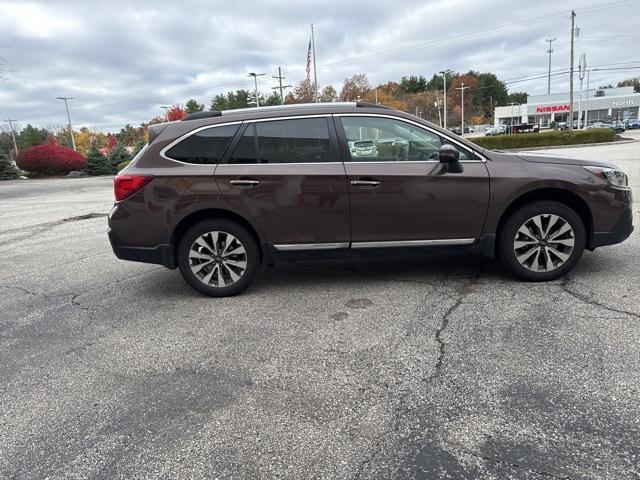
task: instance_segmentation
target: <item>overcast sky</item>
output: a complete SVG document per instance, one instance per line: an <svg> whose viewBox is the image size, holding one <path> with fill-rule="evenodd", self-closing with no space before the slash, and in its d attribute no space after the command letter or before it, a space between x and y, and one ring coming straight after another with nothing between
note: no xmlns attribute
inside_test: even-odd
<svg viewBox="0 0 640 480"><path fill-rule="evenodd" d="M339 91L344 78L355 73L366 73L373 84L398 79L404 75L421 74L428 78L441 69L491 71L504 81L547 73L546 37L555 37L552 70L568 69L569 55L570 10L575 7L581 38L576 45L576 57L586 52L588 64L622 69L591 73L592 84L614 83L623 78L640 75L640 1L582 0L516 0L442 0L295 1L291 0L164 1L0 0L0 46L7 67L13 69L0 84L0 118L16 117L21 125L28 123L53 126L66 123L63 103L56 96L76 97L70 104L73 127L84 125L102 130L117 130L126 123L137 125L162 113L160 106L185 102L190 96L207 105L215 94L237 88L252 88L254 81L246 76L251 71L269 74L259 79L261 90L266 93L277 83L271 77L280 65L292 85L303 79L311 22L316 26L318 81L321 87L331 83ZM511 91L546 93L546 78L507 84ZM552 91L568 91L568 75L552 76Z"/></svg>

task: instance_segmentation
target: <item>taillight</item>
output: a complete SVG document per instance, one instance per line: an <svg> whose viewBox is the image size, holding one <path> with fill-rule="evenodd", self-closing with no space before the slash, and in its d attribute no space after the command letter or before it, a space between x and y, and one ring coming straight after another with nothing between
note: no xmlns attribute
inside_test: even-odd
<svg viewBox="0 0 640 480"><path fill-rule="evenodd" d="M143 188L148 183L152 180L153 176L139 175L117 175L114 180L114 192L116 201L121 201Z"/></svg>

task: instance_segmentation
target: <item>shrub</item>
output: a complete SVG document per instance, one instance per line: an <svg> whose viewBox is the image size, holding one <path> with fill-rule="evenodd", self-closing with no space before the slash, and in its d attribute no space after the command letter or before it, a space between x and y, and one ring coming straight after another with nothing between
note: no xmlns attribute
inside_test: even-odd
<svg viewBox="0 0 640 480"><path fill-rule="evenodd" d="M9 156L1 152L0 153L0 180L16 179L19 175L19 171L18 170L10 159Z"/></svg>
<svg viewBox="0 0 640 480"><path fill-rule="evenodd" d="M572 131L554 131L539 133L504 135L469 138L469 140L484 148L493 149L513 149L552 146L582 144L608 142L615 140L616 136L614 130L607 128L595 129Z"/></svg>
<svg viewBox="0 0 640 480"><path fill-rule="evenodd" d="M47 145L34 146L21 151L17 159L17 166L23 170L33 173L51 175L65 174L74 170L82 170L86 164L85 158L80 154L71 149L58 145Z"/></svg>
<svg viewBox="0 0 640 480"><path fill-rule="evenodd" d="M110 152L109 156L109 160L115 171L117 165L123 162L131 160L131 157L123 143L118 143L114 149Z"/></svg>
<svg viewBox="0 0 640 480"><path fill-rule="evenodd" d="M128 164L129 166L130 161L126 161L119 163L117 166L117 170L118 172L125 168Z"/></svg>
<svg viewBox="0 0 640 480"><path fill-rule="evenodd" d="M87 160L85 172L88 175L96 176L97 175L109 175L115 173L115 170L107 157L100 152L95 143L93 143L90 148L89 152L87 154Z"/></svg>

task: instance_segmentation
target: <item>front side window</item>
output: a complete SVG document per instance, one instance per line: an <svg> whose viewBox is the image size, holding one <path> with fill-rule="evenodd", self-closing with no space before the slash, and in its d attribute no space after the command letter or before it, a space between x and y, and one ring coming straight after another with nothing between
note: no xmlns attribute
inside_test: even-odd
<svg viewBox="0 0 640 480"><path fill-rule="evenodd" d="M224 125L226 126L212 127L199 131L191 135L172 147L166 153L166 157L187 163L196 164L218 164L228 145L238 129L239 125Z"/></svg>
<svg viewBox="0 0 640 480"><path fill-rule="evenodd" d="M427 130L399 120L379 117L340 117L347 140L351 161L439 161L439 150L443 143L449 143L447 139ZM454 145L460 151L460 159L464 160L469 158L466 150Z"/></svg>
<svg viewBox="0 0 640 480"><path fill-rule="evenodd" d="M312 163L332 161L327 118L307 118L259 122L249 125L231 157L230 163ZM253 149L257 146L257 152Z"/></svg>

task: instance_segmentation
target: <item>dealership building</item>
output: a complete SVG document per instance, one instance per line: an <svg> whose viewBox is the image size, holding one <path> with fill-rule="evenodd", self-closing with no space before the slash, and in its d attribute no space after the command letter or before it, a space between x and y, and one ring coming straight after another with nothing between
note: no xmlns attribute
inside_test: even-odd
<svg viewBox="0 0 640 480"><path fill-rule="evenodd" d="M639 118L640 93L634 93L634 86L625 87L598 89L592 89L582 92L582 101L580 102L580 91L574 91L574 106L573 119L577 121L580 104L582 109L581 123L585 121L585 113L589 124L597 122L625 121ZM521 123L538 124L542 128L548 128L551 122L569 122L570 106L568 93L528 96L526 104L496 107L494 114L494 125L500 125L523 124Z"/></svg>

